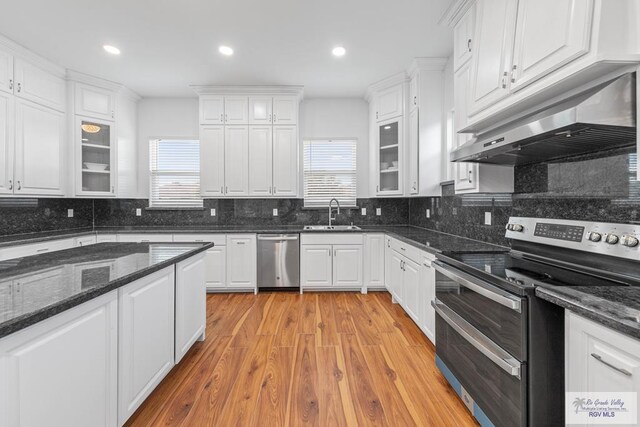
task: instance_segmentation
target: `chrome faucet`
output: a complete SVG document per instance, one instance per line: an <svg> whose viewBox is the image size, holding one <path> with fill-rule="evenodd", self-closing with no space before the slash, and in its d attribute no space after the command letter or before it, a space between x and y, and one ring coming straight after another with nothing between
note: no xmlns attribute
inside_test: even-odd
<svg viewBox="0 0 640 427"><path fill-rule="evenodd" d="M332 198L329 203L329 227L332 227L332 221L336 219L337 218L332 217L333 213L332 205L333 201L335 201L337 205L337 214L340 214L340 206L339 202L336 198Z"/></svg>

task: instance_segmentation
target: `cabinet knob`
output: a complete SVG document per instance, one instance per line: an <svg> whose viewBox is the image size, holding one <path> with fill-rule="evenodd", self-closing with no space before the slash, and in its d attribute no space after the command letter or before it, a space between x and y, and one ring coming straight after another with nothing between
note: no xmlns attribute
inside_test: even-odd
<svg viewBox="0 0 640 427"><path fill-rule="evenodd" d="M20 93L21 91L21 83L18 83L17 86L17 92Z"/></svg>
<svg viewBox="0 0 640 427"><path fill-rule="evenodd" d="M472 51L471 46L471 42L473 41L469 38L467 42L468 53L469 52L471 52Z"/></svg>
<svg viewBox="0 0 640 427"><path fill-rule="evenodd" d="M13 79L10 79L9 82L9 89L12 90L13 90Z"/></svg>
<svg viewBox="0 0 640 427"><path fill-rule="evenodd" d="M220 121L223 122L224 122L224 116L225 115L221 114Z"/></svg>

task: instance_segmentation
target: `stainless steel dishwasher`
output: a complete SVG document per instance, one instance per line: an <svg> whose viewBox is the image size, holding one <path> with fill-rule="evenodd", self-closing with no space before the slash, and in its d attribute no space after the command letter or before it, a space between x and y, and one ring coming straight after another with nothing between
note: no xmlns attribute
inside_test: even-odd
<svg viewBox="0 0 640 427"><path fill-rule="evenodd" d="M258 271L257 278L257 284L259 289L264 289L299 288L300 284L300 261L299 234L259 234L257 237L257 267Z"/></svg>

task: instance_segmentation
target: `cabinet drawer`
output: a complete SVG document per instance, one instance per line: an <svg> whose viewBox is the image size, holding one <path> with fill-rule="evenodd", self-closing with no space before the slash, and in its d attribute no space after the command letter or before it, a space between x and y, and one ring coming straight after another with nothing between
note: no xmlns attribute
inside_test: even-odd
<svg viewBox="0 0 640 427"><path fill-rule="evenodd" d="M401 241L397 239L391 238L391 248L402 255L416 263L420 264L423 260L424 252L407 243Z"/></svg>
<svg viewBox="0 0 640 427"><path fill-rule="evenodd" d="M312 245L316 244L321 245L347 244L356 245L362 245L364 240L363 233L303 233L301 236L301 244Z"/></svg>
<svg viewBox="0 0 640 427"><path fill-rule="evenodd" d="M3 249L0 250L0 260L4 260L25 257L50 252L72 248L74 245L74 239L64 239L60 240L54 240L45 242L22 245L14 246Z"/></svg>
<svg viewBox="0 0 640 427"><path fill-rule="evenodd" d="M173 234L173 242L213 242L217 246L226 246L226 234Z"/></svg>
<svg viewBox="0 0 640 427"><path fill-rule="evenodd" d="M157 234L145 233L141 234L131 233L124 234L118 234L118 242L133 242L137 243L146 242L172 242L173 238L172 234Z"/></svg>

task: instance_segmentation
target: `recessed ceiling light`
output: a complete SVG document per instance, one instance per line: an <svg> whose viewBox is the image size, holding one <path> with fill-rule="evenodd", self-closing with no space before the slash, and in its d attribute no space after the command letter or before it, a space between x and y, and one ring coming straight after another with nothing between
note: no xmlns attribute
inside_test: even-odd
<svg viewBox="0 0 640 427"><path fill-rule="evenodd" d="M219 52L224 55L229 56L233 55L234 52L232 48L227 46L222 45L222 46L219 47Z"/></svg>
<svg viewBox="0 0 640 427"><path fill-rule="evenodd" d="M105 51L111 54L116 55L118 55L122 52L117 47L110 45L104 45L103 47Z"/></svg>
<svg viewBox="0 0 640 427"><path fill-rule="evenodd" d="M341 57L345 55L346 54L346 50L345 48L341 46L336 46L338 47L334 47L332 51L332 54L337 57Z"/></svg>

